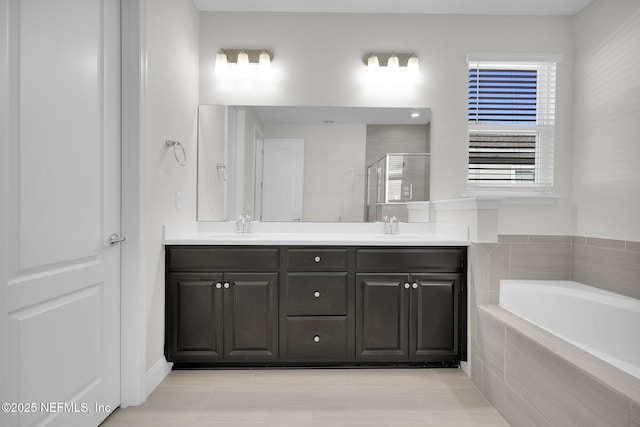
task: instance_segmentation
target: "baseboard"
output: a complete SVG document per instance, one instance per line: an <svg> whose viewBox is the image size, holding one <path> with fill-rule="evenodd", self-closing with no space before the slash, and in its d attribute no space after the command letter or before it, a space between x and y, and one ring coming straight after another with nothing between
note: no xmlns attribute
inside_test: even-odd
<svg viewBox="0 0 640 427"><path fill-rule="evenodd" d="M152 393L170 372L172 368L173 363L165 361L167 360L163 357L155 363L146 373L145 386L145 399Z"/></svg>

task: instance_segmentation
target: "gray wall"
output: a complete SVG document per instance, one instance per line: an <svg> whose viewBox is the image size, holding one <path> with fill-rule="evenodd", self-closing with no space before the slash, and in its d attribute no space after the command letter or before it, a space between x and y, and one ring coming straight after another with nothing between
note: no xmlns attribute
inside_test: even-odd
<svg viewBox="0 0 640 427"><path fill-rule="evenodd" d="M366 150L365 165L368 167L388 153L430 153L430 124L424 125L368 125L366 131Z"/></svg>

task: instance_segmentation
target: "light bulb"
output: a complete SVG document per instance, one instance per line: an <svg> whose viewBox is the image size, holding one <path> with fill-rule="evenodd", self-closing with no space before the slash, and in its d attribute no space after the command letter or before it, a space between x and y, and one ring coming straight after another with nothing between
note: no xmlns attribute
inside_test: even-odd
<svg viewBox="0 0 640 427"><path fill-rule="evenodd" d="M259 68L260 72L265 72L269 70L270 70L271 64L271 59L269 53L265 51L263 51L259 56Z"/></svg>
<svg viewBox="0 0 640 427"><path fill-rule="evenodd" d="M414 54L408 60L407 65L407 69L411 76L418 76L419 74L419 61L418 57Z"/></svg>
<svg viewBox="0 0 640 427"><path fill-rule="evenodd" d="M226 73L228 69L228 62L227 55L223 52L221 51L216 54L215 64L214 69L215 74L220 75L226 74Z"/></svg>
<svg viewBox="0 0 640 427"><path fill-rule="evenodd" d="M389 58L388 60L387 67L390 69L394 70L398 70L399 68L399 59L396 54L392 54Z"/></svg>
<svg viewBox="0 0 640 427"><path fill-rule="evenodd" d="M367 64L368 68L374 70L379 68L379 60L377 56L373 54L371 54L368 59Z"/></svg>
<svg viewBox="0 0 640 427"><path fill-rule="evenodd" d="M247 53L243 51L242 51L238 53L237 60L237 68L238 72L242 73L248 71L249 67L249 57Z"/></svg>

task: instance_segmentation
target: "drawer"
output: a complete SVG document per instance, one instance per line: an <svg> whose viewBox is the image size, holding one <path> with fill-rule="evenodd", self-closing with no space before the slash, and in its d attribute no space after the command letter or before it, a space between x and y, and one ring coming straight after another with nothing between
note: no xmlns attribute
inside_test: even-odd
<svg viewBox="0 0 640 427"><path fill-rule="evenodd" d="M362 248L357 250L356 259L357 270L363 272L393 272L397 271L409 273L415 271L444 272L458 272L463 270L465 248Z"/></svg>
<svg viewBox="0 0 640 427"><path fill-rule="evenodd" d="M348 251L346 248L342 249L312 248L295 248L287 250L287 266L289 270L311 270L315 271L330 270L347 270L348 266Z"/></svg>
<svg viewBox="0 0 640 427"><path fill-rule="evenodd" d="M349 359L348 330L347 316L338 316L329 318L303 317L290 317L286 319L286 358L301 360L345 360Z"/></svg>
<svg viewBox="0 0 640 427"><path fill-rule="evenodd" d="M167 251L167 268L171 271L227 271L231 270L242 271L276 271L279 266L278 248L270 247L236 247L218 246L214 247L208 246L168 246Z"/></svg>
<svg viewBox="0 0 640 427"><path fill-rule="evenodd" d="M285 309L287 315L346 315L348 297L347 272L339 272L335 273L288 273L285 282Z"/></svg>

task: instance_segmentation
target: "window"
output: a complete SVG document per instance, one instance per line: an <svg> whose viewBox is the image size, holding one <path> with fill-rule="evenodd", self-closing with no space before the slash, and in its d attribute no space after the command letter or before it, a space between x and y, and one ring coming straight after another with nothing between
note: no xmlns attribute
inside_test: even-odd
<svg viewBox="0 0 640 427"><path fill-rule="evenodd" d="M469 147L468 182L471 187L507 186L521 188L526 187L551 187L553 183L553 157L555 113L555 84L556 62L489 62L469 59L468 76L468 123Z"/></svg>

